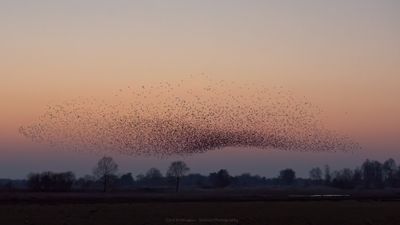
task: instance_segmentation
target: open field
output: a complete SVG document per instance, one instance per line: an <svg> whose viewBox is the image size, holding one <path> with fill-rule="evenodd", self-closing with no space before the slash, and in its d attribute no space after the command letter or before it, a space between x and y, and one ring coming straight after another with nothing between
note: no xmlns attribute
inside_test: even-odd
<svg viewBox="0 0 400 225"><path fill-rule="evenodd" d="M329 190L330 195L324 196L329 192L319 192L315 190L304 190L242 189L240 190L222 190L190 191L179 193L143 190L128 192L96 193L81 193L77 192L63 193L7 192L0 193L0 225L13 225L115 225L124 224L128 225L199 224L220 224L229 225L233 224L254 225L367 225L400 225L400 203L396 190L376 191L348 192Z"/></svg>
<svg viewBox="0 0 400 225"><path fill-rule="evenodd" d="M326 225L366 225L370 224L383 225L400 225L400 202L380 201L357 201L348 200L344 201L289 201L255 202L149 202L123 203L96 203L92 204L84 203L38 204L0 204L0 224L9 225L20 225L24 224L37 225L64 225L68 224L85 225L117 225L121 224L132 225L145 224L149 225L176 224L237 224L266 225L270 224L299 225L309 225L313 224Z"/></svg>
<svg viewBox="0 0 400 225"><path fill-rule="evenodd" d="M345 190L326 187L261 187L253 188L235 188L213 189L184 189L176 194L173 188L142 188L123 191L122 190L103 193L103 192L96 191L48 192L12 191L0 191L0 204L33 203L57 204L62 203L120 203L143 202L199 202L220 201L224 202L253 201L300 201L351 200L366 201L364 200L385 201L400 201L400 189L388 189L368 190L364 189L358 190Z"/></svg>

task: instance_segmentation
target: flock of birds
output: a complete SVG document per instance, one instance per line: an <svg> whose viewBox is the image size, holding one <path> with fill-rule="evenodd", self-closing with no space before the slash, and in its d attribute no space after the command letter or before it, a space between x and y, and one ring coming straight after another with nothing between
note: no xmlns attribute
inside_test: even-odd
<svg viewBox="0 0 400 225"><path fill-rule="evenodd" d="M320 110L304 98L296 98L292 93L281 88L267 88L254 84L237 84L229 82L205 79L197 80L190 78L176 83L163 82L145 86L139 85L118 90L115 94L104 99L88 98L80 98L48 107L47 111L31 124L20 128L20 133L34 141L43 142L69 149L95 151L109 151L132 155L142 155L163 157L173 155L186 155L205 152L226 147L252 147L264 149L274 149L304 151L347 151L359 148L359 145L346 136L324 128L319 118Z"/></svg>

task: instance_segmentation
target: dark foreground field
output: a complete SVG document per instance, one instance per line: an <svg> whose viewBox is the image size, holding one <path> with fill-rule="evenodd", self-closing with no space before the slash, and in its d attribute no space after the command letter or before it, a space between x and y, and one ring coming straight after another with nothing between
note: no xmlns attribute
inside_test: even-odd
<svg viewBox="0 0 400 225"><path fill-rule="evenodd" d="M145 224L149 225L176 224L223 224L227 225L238 224L269 225L267 224L304 225L318 224L323 225L352 225L358 224L363 225L374 224L379 225L400 224L400 202L380 201L356 201L347 200L343 201L281 201L267 202L174 202L170 203L162 202L113 203L103 203L33 204L0 204L0 224L8 225L33 224L39 225L56 224L64 225L69 224L92 225L116 225L123 224L136 225Z"/></svg>
<svg viewBox="0 0 400 225"><path fill-rule="evenodd" d="M131 225L171 225L175 224L186 225L198 224L209 225L219 224L224 225L242 224L263 225L372 225L400 225L400 202L397 190L387 191L375 191L349 192L345 193L335 192L331 195L326 195L327 189L322 196L314 193L321 193L321 190L287 190L261 189L220 191L191 191L179 193L157 191L153 192L146 191L102 193L81 193L77 192L65 193L38 193L26 192L0 193L0 225L118 225L122 224ZM329 189L329 193L334 191Z"/></svg>

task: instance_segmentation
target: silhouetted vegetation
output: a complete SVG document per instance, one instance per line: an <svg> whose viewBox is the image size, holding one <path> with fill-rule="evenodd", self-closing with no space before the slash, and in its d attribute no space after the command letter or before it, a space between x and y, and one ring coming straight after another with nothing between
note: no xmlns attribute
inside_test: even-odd
<svg viewBox="0 0 400 225"><path fill-rule="evenodd" d="M134 179L132 175L132 173L127 173L122 175L121 175L119 179L118 180L118 186L127 187L132 186L134 183Z"/></svg>
<svg viewBox="0 0 400 225"><path fill-rule="evenodd" d="M322 170L318 167L314 167L316 168L312 168L309 173L310 181L311 179L312 184L318 185L322 184Z"/></svg>
<svg viewBox="0 0 400 225"><path fill-rule="evenodd" d="M290 169L288 168L280 171L279 179L281 183L281 184L288 185L292 185L294 182L296 177L295 172L293 169Z"/></svg>
<svg viewBox="0 0 400 225"><path fill-rule="evenodd" d="M180 161L174 161L176 162L172 162L167 172L167 176L171 177L175 177L176 181L176 192L180 191L179 190L180 180L189 170L189 168L184 162Z"/></svg>
<svg viewBox="0 0 400 225"><path fill-rule="evenodd" d="M230 185L232 179L227 170L223 169L222 169L215 173L211 173L209 176L209 178L212 183L214 187L221 188L228 187L226 186Z"/></svg>
<svg viewBox="0 0 400 225"><path fill-rule="evenodd" d="M39 191L70 191L75 181L75 175L71 172L58 173L54 173L49 171L45 172L39 173L32 173L28 175L27 183L28 187L32 190Z"/></svg>
<svg viewBox="0 0 400 225"><path fill-rule="evenodd" d="M30 173L25 180L0 179L0 189L9 191L26 189L34 191L49 192L82 191L96 191L129 190L139 189L148 190L163 190L174 189L177 193L181 188L189 190L196 189L225 188L266 187L292 186L293 187L331 187L341 189L367 189L400 188L400 168L394 159L388 159L382 163L375 160L365 160L360 166L353 169L348 168L332 171L328 165L324 166L322 170L320 167L314 167L310 169L308 178L300 178L296 177L296 173L293 169L287 168L280 171L276 177L268 178L262 176L245 173L236 176L230 175L229 171L225 169L221 169L208 175L204 175L197 173L188 174L189 168L184 161L180 161L172 162L168 169L165 173L155 167L151 168L143 174L139 174L135 176L131 173L127 173L117 174L118 166L116 162L110 157L103 157L99 161L93 171L93 175L86 175L78 178L71 172L65 172L57 173L48 171L39 173Z"/></svg>
<svg viewBox="0 0 400 225"><path fill-rule="evenodd" d="M118 179L115 175L115 174L118 170L118 166L111 157L103 157L98 161L97 166L93 169L93 173L103 184L103 191L106 192L109 187Z"/></svg>

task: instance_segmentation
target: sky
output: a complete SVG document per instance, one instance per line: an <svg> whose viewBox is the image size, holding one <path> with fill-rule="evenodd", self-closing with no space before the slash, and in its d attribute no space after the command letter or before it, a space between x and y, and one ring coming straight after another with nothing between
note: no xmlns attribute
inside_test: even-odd
<svg viewBox="0 0 400 225"><path fill-rule="evenodd" d="M279 1L238 1L234 0L170 1L108 1L96 0L44 1L0 0L0 177L23 178L30 172L47 170L60 171L71 170L79 175L89 174L101 154L52 149L29 141L18 133L19 127L32 121L43 113L48 105L81 96L104 97L127 85L163 81L174 82L191 75L206 75L212 78L238 82L254 82L267 86L280 86L306 98L321 108L326 126L348 135L360 143L363 148L355 152L323 153L286 152L277 150L235 149L230 148L182 158L174 157L163 159L112 154L119 164L121 172L143 173L152 166L165 170L170 162L177 159L186 161L193 172L208 173L225 167L233 174L248 172L269 176L276 176L280 169L290 167L295 169L299 176L306 176L311 167L329 164L332 168L355 167L367 158L382 160L391 157L400 162L400 49L400 2L395 0Z"/></svg>

